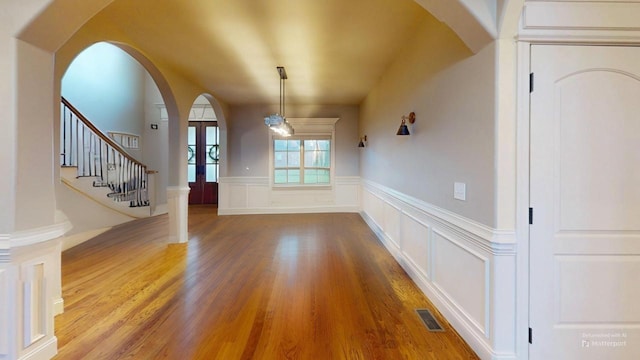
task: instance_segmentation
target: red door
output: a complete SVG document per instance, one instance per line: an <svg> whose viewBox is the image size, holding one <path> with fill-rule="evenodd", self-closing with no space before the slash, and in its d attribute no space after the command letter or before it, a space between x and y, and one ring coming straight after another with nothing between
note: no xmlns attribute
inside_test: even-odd
<svg viewBox="0 0 640 360"><path fill-rule="evenodd" d="M188 176L189 186L191 190L189 194L189 204L218 204L218 198L219 153L219 134L217 122L189 122L188 133Z"/></svg>

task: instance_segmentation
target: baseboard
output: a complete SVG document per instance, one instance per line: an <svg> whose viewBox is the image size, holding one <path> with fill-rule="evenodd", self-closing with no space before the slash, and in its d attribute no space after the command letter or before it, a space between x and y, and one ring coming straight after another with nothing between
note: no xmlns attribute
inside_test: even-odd
<svg viewBox="0 0 640 360"><path fill-rule="evenodd" d="M152 215L153 216L161 215L169 213L168 212L168 204L166 203L162 204L160 204L156 205L156 207Z"/></svg>
<svg viewBox="0 0 640 360"><path fill-rule="evenodd" d="M58 298L53 301L53 315L54 317L63 313L64 313L64 299L62 298Z"/></svg>
<svg viewBox="0 0 640 360"><path fill-rule="evenodd" d="M322 207L292 207L270 208L250 208L234 209L230 208L224 209L218 209L218 215L243 215L266 214L281 214L304 213L356 213L360 211L358 207L354 206L324 206Z"/></svg>
<svg viewBox="0 0 640 360"><path fill-rule="evenodd" d="M53 358L57 353L57 338L54 336L49 339L45 341L41 344L31 350L28 351L17 359L20 360L48 360Z"/></svg>

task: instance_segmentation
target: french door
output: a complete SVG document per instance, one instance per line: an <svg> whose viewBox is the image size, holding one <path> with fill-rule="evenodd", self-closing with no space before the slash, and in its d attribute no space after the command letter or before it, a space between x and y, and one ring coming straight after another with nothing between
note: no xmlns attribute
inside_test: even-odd
<svg viewBox="0 0 640 360"><path fill-rule="evenodd" d="M218 198L219 155L219 133L217 122L193 122L189 122L188 133L188 180L190 189L189 198L189 204L218 204Z"/></svg>

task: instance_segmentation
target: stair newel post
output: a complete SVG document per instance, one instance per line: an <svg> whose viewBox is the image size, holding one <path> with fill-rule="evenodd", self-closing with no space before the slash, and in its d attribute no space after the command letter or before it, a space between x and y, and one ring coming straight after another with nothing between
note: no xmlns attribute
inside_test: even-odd
<svg viewBox="0 0 640 360"><path fill-rule="evenodd" d="M76 120L77 126L78 140L77 138L78 147L76 155L77 159L77 164L79 171L79 175L82 176L84 175L84 140L85 136L84 131L84 126Z"/></svg>
<svg viewBox="0 0 640 360"><path fill-rule="evenodd" d="M83 154L85 158L85 175L92 176L92 147L91 149L92 143L92 135L85 126L83 129L83 133L85 137L85 143L84 152Z"/></svg>
<svg viewBox="0 0 640 360"><path fill-rule="evenodd" d="M142 193L141 198L142 196L142 202L141 206L147 206L149 205L148 184L148 174L147 169L148 168L144 167L141 169L142 177Z"/></svg>
<svg viewBox="0 0 640 360"><path fill-rule="evenodd" d="M75 126L76 138L72 145L73 146L73 150L75 154L75 161L76 161L74 165L78 167L78 177L80 174L80 144L79 146L80 140L80 126L78 123L78 119L76 118L72 121Z"/></svg>
<svg viewBox="0 0 640 360"><path fill-rule="evenodd" d="M75 135L73 127L73 113L69 111L69 117L67 125L69 126L69 160L68 164L69 166L73 166L76 159L74 156L74 141Z"/></svg>
<svg viewBox="0 0 640 360"><path fill-rule="evenodd" d="M67 108L69 107L64 106L63 111L64 111L64 115L62 119L63 123L64 135L64 146L63 150L65 162L64 163L65 166L73 166L74 157L73 156L73 113Z"/></svg>
<svg viewBox="0 0 640 360"><path fill-rule="evenodd" d="M139 184L140 182L139 197L139 205L137 206L143 206L148 205L146 200L147 196L146 197L147 191L147 181L146 183L147 174L146 167L140 166L140 170L139 171L140 175L140 179Z"/></svg>
<svg viewBox="0 0 640 360"><path fill-rule="evenodd" d="M62 158L62 166L66 166L67 165L66 160L67 162L66 153L67 153L66 146L66 106L63 106L62 109L61 122L62 140L61 142L62 146L62 150L61 154Z"/></svg>
<svg viewBox="0 0 640 360"><path fill-rule="evenodd" d="M83 157L82 166L82 175L87 177L89 165L88 152L87 140L89 140L87 134L87 130L85 126L82 126L82 159Z"/></svg>
<svg viewBox="0 0 640 360"><path fill-rule="evenodd" d="M84 127L82 126L78 123L78 149L77 153L78 161L77 167L78 165L78 172L79 176L84 176L85 174L85 164L84 147L85 138Z"/></svg>
<svg viewBox="0 0 640 360"><path fill-rule="evenodd" d="M87 160L86 151L86 128L83 126L81 127L82 131L81 154L82 156L82 170L81 174L82 176L86 176L87 164L86 165Z"/></svg>
<svg viewBox="0 0 640 360"><path fill-rule="evenodd" d="M92 141L93 137L91 133L87 133L87 129L86 128L84 129L86 138L84 153L86 157L86 163L87 167L85 175L92 176L93 161Z"/></svg>
<svg viewBox="0 0 640 360"><path fill-rule="evenodd" d="M68 151L67 161L67 165L69 166L73 166L74 157L73 154L73 129L72 112L69 112L68 120L66 117L65 120L65 125L68 126L68 139L67 146L68 146L66 151Z"/></svg>

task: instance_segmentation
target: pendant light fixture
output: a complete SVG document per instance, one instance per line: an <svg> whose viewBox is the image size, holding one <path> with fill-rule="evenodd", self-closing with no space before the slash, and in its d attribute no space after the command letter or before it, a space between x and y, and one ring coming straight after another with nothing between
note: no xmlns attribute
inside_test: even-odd
<svg viewBox="0 0 640 360"><path fill-rule="evenodd" d="M277 69L280 79L280 95L279 112L275 114L269 115L264 118L266 125L273 131L279 135L284 137L288 137L294 134L294 130L292 126L286 121L285 112L285 80L287 80L287 76L285 68L281 66L278 66Z"/></svg>

